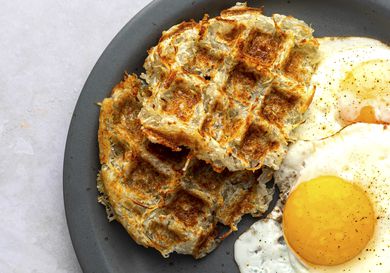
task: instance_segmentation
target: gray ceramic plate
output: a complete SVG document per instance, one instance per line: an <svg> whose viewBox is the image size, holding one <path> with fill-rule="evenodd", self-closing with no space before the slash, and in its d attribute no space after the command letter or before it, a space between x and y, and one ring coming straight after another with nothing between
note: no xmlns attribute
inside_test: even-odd
<svg viewBox="0 0 390 273"><path fill-rule="evenodd" d="M237 0L156 0L141 11L122 29L105 50L92 71L82 91L74 112L68 135L64 161L64 196L67 220L74 248L84 273L99 273L130 272L135 273L168 272L237 273L238 269L233 258L233 246L235 239L254 221L246 216L239 226L239 231L229 237L211 254L199 261L187 256L173 255L167 259L162 258L157 251L137 246L118 223L108 223L104 208L97 203L96 176L99 168L97 138L99 108L95 105L109 94L112 87L122 79L123 71L140 73L147 49L155 45L162 31L179 22L193 18L200 20L205 12L213 16L223 9L233 5ZM324 1L306 0L290 0L286 1L272 0L268 1L248 1L249 6L264 6L266 14L278 13L292 15L312 25L316 36L369 36L390 43L390 0L375 1L369 0L328 0Z"/></svg>

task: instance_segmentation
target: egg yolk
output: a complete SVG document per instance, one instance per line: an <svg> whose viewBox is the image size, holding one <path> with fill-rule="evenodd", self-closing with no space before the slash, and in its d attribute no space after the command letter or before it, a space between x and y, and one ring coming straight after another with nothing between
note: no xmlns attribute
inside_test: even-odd
<svg viewBox="0 0 390 273"><path fill-rule="evenodd" d="M371 106L365 106L361 108L359 113L357 117L354 121L355 122L374 123L378 124L382 122L380 120L376 118L375 111L375 109Z"/></svg>
<svg viewBox="0 0 390 273"><path fill-rule="evenodd" d="M322 176L300 184L292 191L287 200L283 214L283 229L285 238L288 244L299 257L308 262L315 265L336 265L341 264L355 257L362 251L373 236L376 220L372 204L368 196L362 188L356 184L337 177L329 176Z"/></svg>
<svg viewBox="0 0 390 273"><path fill-rule="evenodd" d="M341 111L341 118L348 124L356 122L375 123L387 123L377 117L375 107L371 106L372 101L376 101L378 106L382 104L382 107L387 107L390 100L390 60L370 60L361 63L348 72L345 77L340 86L341 92L350 92L357 101L357 105L351 105L347 107L357 107L357 115L352 119L348 115L344 115L345 111Z"/></svg>

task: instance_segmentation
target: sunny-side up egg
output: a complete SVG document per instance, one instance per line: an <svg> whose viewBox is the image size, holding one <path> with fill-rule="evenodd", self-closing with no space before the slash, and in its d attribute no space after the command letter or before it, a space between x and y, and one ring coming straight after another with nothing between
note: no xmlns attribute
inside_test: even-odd
<svg viewBox="0 0 390 273"><path fill-rule="evenodd" d="M309 140L320 139L334 134L347 125L355 122L378 123L385 123L390 124L390 47L376 40L356 37L328 37L319 39L319 56L320 60L316 72L312 77L311 84L315 86L316 90L313 100L305 115L305 122L298 127L292 134L293 139Z"/></svg>
<svg viewBox="0 0 390 273"><path fill-rule="evenodd" d="M257 222L235 242L235 259L242 273L264 273L321 272L334 273L338 272L363 273L373 272L390 273L390 125L357 123L346 127L342 130L329 138L313 141L298 141L290 146L288 153L281 166L274 176L275 182L280 188L282 193L283 213L280 221L269 219Z"/></svg>

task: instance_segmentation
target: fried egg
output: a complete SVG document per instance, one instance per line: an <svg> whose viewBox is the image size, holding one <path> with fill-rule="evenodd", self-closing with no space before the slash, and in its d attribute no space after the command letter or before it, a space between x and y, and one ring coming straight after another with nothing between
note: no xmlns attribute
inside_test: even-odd
<svg viewBox="0 0 390 273"><path fill-rule="evenodd" d="M298 127L292 133L292 139L310 140L319 139L332 135L347 125L357 122L376 123L390 123L390 47L376 40L356 37L327 37L318 39L320 45L319 50L320 61L316 73L312 76L311 84L317 89L312 102L305 115L305 122Z"/></svg>
<svg viewBox="0 0 390 273"><path fill-rule="evenodd" d="M282 191L283 214L279 222L271 219L257 222L235 242L235 259L242 273L278 272L282 273L303 272L377 272L386 273L390 271L390 127L380 124L354 123L332 136L321 140L311 141L298 141L290 146L289 151L280 168L274 175L275 181Z"/></svg>

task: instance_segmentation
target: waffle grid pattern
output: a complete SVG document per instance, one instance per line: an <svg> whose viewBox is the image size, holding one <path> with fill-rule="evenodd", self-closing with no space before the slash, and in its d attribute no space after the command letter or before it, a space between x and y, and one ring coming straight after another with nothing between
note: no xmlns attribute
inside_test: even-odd
<svg viewBox="0 0 390 273"><path fill-rule="evenodd" d="M222 12L220 16L210 19L206 16L198 23L193 21L181 23L164 32L157 46L151 49L145 63L146 73L142 76L150 86L151 94L145 99L139 116L145 133L152 142L159 143L179 151L183 145L188 147L194 156L211 164L217 172L227 167L231 171L248 169L255 170L260 168L264 165L275 168L279 165L285 152L290 131L298 124L311 101L314 90L308 85L315 66L316 41L312 36L312 29L303 22L293 18L275 14L271 17L263 16L261 10L239 5Z"/></svg>
<svg viewBox="0 0 390 273"><path fill-rule="evenodd" d="M119 221L135 241L143 246L156 248L165 256L174 251L184 254L190 254L197 258L202 257L214 249L221 240L234 230L242 215L249 214L260 216L267 208L272 196L272 189L265 188L265 183L270 177L249 171L227 172L216 173L211 166L195 158L190 158L188 150L175 152L164 146L150 142L142 133L140 123L137 117L142 105L142 97L149 91L135 75L130 75L114 88L110 98L105 99L101 106L99 137L100 159L102 166L98 179L98 189L102 194L98 200L107 207L109 219ZM221 232L220 225L228 226L228 231Z"/></svg>

